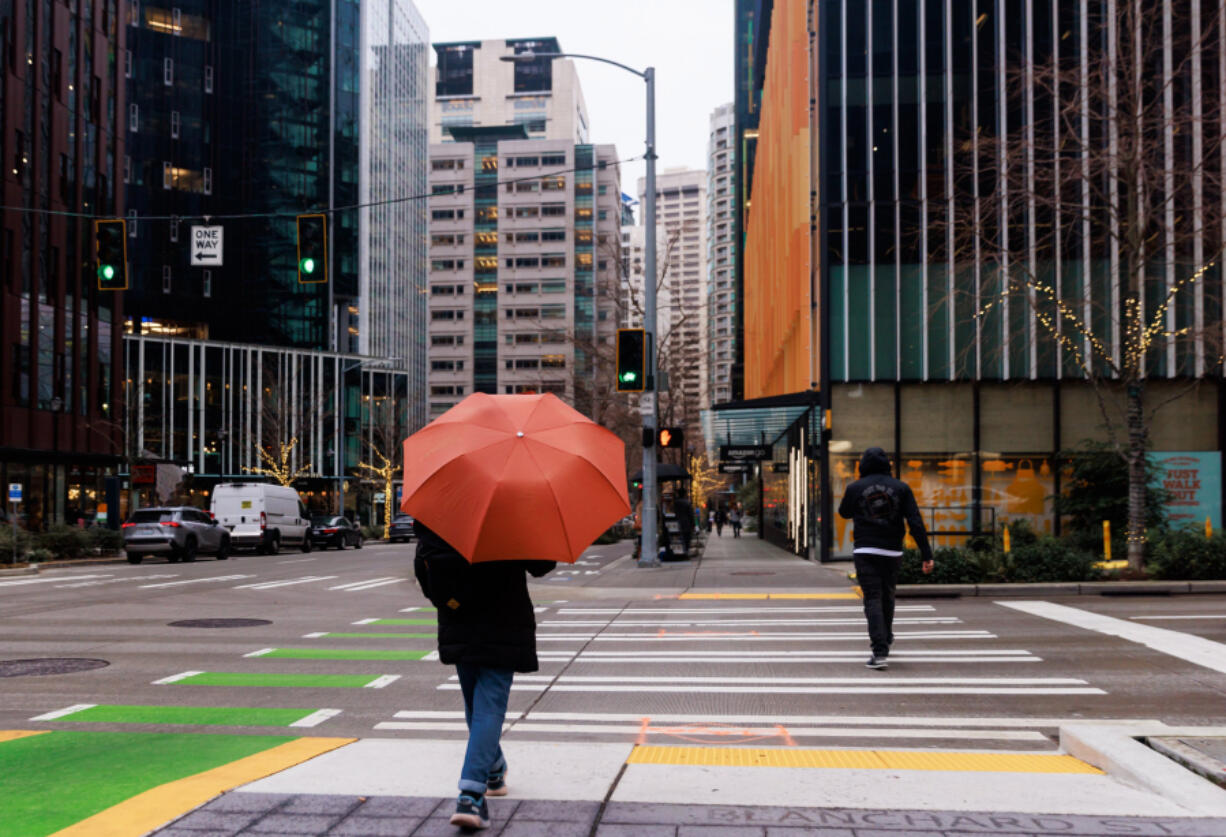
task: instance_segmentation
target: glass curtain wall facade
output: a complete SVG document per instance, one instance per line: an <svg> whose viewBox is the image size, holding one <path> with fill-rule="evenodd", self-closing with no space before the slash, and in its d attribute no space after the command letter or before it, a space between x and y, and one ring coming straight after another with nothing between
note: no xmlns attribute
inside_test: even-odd
<svg viewBox="0 0 1226 837"><path fill-rule="evenodd" d="M396 359L394 365L409 372L414 396L408 405L411 426L422 426L426 420L426 317L427 201L409 198L427 193L428 126L428 33L424 22L411 2L371 3L364 9L362 54L365 64L362 93L361 204L376 204L362 210L359 262L366 267L361 275L359 347L362 354Z"/></svg>
<svg viewBox="0 0 1226 837"><path fill-rule="evenodd" d="M116 2L65 5L44 0L0 0L0 207L0 284L0 481L22 483L25 498L16 511L24 524L36 529L77 518L86 505L95 505L102 494L102 479L116 471L120 444L115 407L118 379L118 334L114 326L123 316L123 295L98 290L94 269L92 216L115 217L125 209L120 182L125 139L122 124L126 107L121 73L126 34Z"/></svg>

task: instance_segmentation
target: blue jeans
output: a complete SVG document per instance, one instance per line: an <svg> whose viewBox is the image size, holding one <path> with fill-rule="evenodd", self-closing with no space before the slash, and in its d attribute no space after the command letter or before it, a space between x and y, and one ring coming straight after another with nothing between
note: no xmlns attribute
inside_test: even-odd
<svg viewBox="0 0 1226 837"><path fill-rule="evenodd" d="M470 733L459 785L460 792L484 793L490 775L505 768L506 764L500 745L500 739L514 673L511 669L501 669L461 663L456 666L465 704L465 718Z"/></svg>

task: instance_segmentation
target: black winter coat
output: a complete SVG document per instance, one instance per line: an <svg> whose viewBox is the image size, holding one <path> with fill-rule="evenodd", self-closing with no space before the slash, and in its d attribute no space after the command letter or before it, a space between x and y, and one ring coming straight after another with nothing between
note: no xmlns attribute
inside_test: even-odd
<svg viewBox="0 0 1226 837"><path fill-rule="evenodd" d="M855 550L865 548L902 552L907 526L925 562L933 559L924 524L911 488L905 483L890 476L890 462L884 450L878 447L870 447L863 454L860 463L860 478L849 485L840 504L839 513L843 518L854 519L853 540Z"/></svg>
<svg viewBox="0 0 1226 837"><path fill-rule="evenodd" d="M437 608L439 655L444 664L465 663L526 673L538 670L536 651L534 606L528 593L525 571L539 578L557 567L554 561L497 561L472 564L420 521L415 521L415 531L418 541L413 569L423 592Z"/></svg>

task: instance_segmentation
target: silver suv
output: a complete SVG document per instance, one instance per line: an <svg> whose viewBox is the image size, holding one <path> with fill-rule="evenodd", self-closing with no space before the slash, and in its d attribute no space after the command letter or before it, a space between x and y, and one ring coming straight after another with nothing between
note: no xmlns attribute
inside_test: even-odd
<svg viewBox="0 0 1226 837"><path fill-rule="evenodd" d="M165 554L171 563L194 561L199 553L211 553L219 560L228 559L230 551L230 534L207 513L194 507L153 507L136 510L122 527L128 563L140 564L146 554Z"/></svg>

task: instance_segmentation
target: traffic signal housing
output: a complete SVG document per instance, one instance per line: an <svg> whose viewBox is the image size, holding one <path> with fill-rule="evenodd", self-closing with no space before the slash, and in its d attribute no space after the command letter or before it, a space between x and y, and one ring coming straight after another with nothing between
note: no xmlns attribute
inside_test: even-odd
<svg viewBox="0 0 1226 837"><path fill-rule="evenodd" d="M298 272L298 282L304 284L327 283L327 220L325 214L305 214L297 216Z"/></svg>
<svg viewBox="0 0 1226 837"><path fill-rule="evenodd" d="M128 282L126 252L126 220L94 220L96 269L99 290L122 291L128 289Z"/></svg>
<svg viewBox="0 0 1226 837"><path fill-rule="evenodd" d="M645 329L619 329L617 335L616 372L616 390L620 392L643 392L646 388L646 379L647 363Z"/></svg>
<svg viewBox="0 0 1226 837"><path fill-rule="evenodd" d="M658 447L663 448L683 448L684 444L684 429L680 427L665 427L657 429L657 437Z"/></svg>

